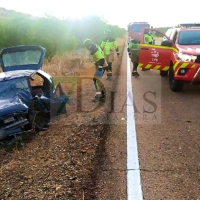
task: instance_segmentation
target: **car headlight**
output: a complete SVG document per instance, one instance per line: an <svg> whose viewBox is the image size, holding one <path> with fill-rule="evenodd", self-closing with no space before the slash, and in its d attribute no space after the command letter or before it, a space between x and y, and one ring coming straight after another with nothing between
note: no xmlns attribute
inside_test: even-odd
<svg viewBox="0 0 200 200"><path fill-rule="evenodd" d="M190 55L181 53L178 53L178 59L182 61L188 62L192 62L190 61L194 62L197 58L197 56Z"/></svg>

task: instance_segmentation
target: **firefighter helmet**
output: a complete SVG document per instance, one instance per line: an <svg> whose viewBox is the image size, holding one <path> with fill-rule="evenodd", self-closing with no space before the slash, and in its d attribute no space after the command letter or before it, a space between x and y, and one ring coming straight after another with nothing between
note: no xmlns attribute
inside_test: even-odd
<svg viewBox="0 0 200 200"><path fill-rule="evenodd" d="M108 29L103 32L106 34L111 34L111 31Z"/></svg>
<svg viewBox="0 0 200 200"><path fill-rule="evenodd" d="M82 41L84 42L82 43L84 47L88 47L91 43L92 45L92 40L88 38L86 38Z"/></svg>

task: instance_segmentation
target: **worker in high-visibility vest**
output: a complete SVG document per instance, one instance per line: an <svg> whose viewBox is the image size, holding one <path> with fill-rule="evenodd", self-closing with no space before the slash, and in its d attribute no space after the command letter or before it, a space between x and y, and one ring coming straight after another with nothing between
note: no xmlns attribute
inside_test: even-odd
<svg viewBox="0 0 200 200"><path fill-rule="evenodd" d="M152 32L149 31L149 36L150 36L149 40L149 44L155 44L155 41L153 37Z"/></svg>
<svg viewBox="0 0 200 200"><path fill-rule="evenodd" d="M144 43L149 44L153 44L154 42L154 40L152 34L147 30L145 30L144 35Z"/></svg>
<svg viewBox="0 0 200 200"><path fill-rule="evenodd" d="M94 85L96 90L96 94L94 98L91 100L94 102L103 101L105 98L105 90L104 86L101 81L101 79L105 70L105 67L107 70L107 62L106 62L104 54L102 50L99 46L99 45L93 43L91 39L87 38L86 37L83 41L83 47L87 48L87 50L89 50L91 56L94 62L95 66L95 71L93 79Z"/></svg>
<svg viewBox="0 0 200 200"><path fill-rule="evenodd" d="M107 74L108 78L110 76L112 76L112 63L114 60L114 53L116 50L117 56L118 58L120 54L119 55L119 50L117 41L111 36L111 31L107 29L104 33L105 33L106 37L102 40L100 46L102 49L104 53L105 57L106 60L108 64Z"/></svg>
<svg viewBox="0 0 200 200"><path fill-rule="evenodd" d="M127 50L130 58L131 58L131 61L133 65L132 74L132 76L138 77L139 76L139 72L138 74L137 70L139 58L139 44L141 44L137 41L133 39L129 42Z"/></svg>

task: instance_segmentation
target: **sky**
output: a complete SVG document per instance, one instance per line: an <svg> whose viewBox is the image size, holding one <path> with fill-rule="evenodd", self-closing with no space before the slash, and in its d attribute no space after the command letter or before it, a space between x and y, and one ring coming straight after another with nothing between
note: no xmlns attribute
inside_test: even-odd
<svg viewBox="0 0 200 200"><path fill-rule="evenodd" d="M102 16L107 19L109 24L116 25L122 28L127 28L128 22L149 22L154 28L161 27L171 26L175 26L181 23L190 23L194 22L196 23L200 22L199 9L199 5L198 0L183 1L179 0L169 0L165 1L161 0L121 0L78 0L0 0L0 6L8 10L12 10L33 15L33 16L42 17L46 15L50 15L60 19L70 18L72 19L94 14L95 15Z"/></svg>

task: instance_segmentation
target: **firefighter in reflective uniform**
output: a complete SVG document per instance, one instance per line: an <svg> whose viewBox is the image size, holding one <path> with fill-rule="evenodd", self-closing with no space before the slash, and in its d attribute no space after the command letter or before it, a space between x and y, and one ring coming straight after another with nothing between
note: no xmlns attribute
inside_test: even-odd
<svg viewBox="0 0 200 200"><path fill-rule="evenodd" d="M149 40L149 44L155 44L155 40L154 39L151 31L149 31L149 36L150 36Z"/></svg>
<svg viewBox="0 0 200 200"><path fill-rule="evenodd" d="M116 41L112 36L111 38L111 32L110 30L106 30L104 33L106 34L106 38L102 40L101 44L100 45L100 46L102 49L105 55L105 58L108 64L107 75L108 76L112 76L112 63L114 60L114 53L116 50L117 56L121 55L119 54L119 50L118 45Z"/></svg>
<svg viewBox="0 0 200 200"><path fill-rule="evenodd" d="M133 65L132 76L138 77L139 75L139 73L137 71L139 56L139 44L141 44L137 41L133 39L128 43L128 47L127 49L129 56L131 59L131 61Z"/></svg>
<svg viewBox="0 0 200 200"><path fill-rule="evenodd" d="M105 89L101 81L101 77L103 76L104 69L107 68L107 62L106 62L104 54L102 50L98 45L93 43L91 39L87 38L83 40L83 46L89 50L90 54L91 55L93 60L95 64L95 71L93 79L94 85L96 90L96 94L94 98L92 99L94 103L95 102L101 101L105 99Z"/></svg>
<svg viewBox="0 0 200 200"><path fill-rule="evenodd" d="M145 30L144 35L144 43L149 44L153 44L153 40L154 42L153 37L152 35L149 31Z"/></svg>

